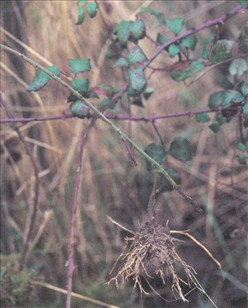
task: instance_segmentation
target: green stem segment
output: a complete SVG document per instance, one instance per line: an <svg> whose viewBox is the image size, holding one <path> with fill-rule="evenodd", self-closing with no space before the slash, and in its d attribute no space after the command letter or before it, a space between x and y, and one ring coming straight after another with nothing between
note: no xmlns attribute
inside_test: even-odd
<svg viewBox="0 0 248 308"><path fill-rule="evenodd" d="M128 137L126 133L125 133L111 121L91 103L86 99L77 91L75 90L68 84L59 77L52 73L35 61L31 60L30 58L15 50L5 45L1 44L0 43L0 48L5 50L20 57L24 60L32 65L38 69L44 72L59 83L65 87L78 97L78 98L83 100L86 105L100 118L104 121L118 134L132 145L137 151L139 153L154 165L154 167L157 167L159 173L163 174L172 185L174 189L179 189L179 187L164 169L161 165L157 163L154 159L144 152L132 139Z"/></svg>

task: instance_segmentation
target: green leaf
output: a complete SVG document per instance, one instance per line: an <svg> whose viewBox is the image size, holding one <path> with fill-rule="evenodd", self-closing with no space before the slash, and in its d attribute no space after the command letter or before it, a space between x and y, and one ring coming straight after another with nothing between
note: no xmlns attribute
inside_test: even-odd
<svg viewBox="0 0 248 308"><path fill-rule="evenodd" d="M220 129L220 125L217 123L211 123L213 124L209 125L209 128L215 133L217 133Z"/></svg>
<svg viewBox="0 0 248 308"><path fill-rule="evenodd" d="M204 59L208 59L211 52L212 47L215 39L215 35L214 34L210 34L203 42L202 56Z"/></svg>
<svg viewBox="0 0 248 308"><path fill-rule="evenodd" d="M151 87L148 87L143 91L143 95L146 100L149 99L149 98L152 94L154 91L155 90Z"/></svg>
<svg viewBox="0 0 248 308"><path fill-rule="evenodd" d="M100 109L106 106L110 101L111 100L107 97L103 99L98 105Z"/></svg>
<svg viewBox="0 0 248 308"><path fill-rule="evenodd" d="M223 100L224 101L226 94L227 93L223 91L219 91L214 93L209 96L208 105L209 108L217 108L222 105Z"/></svg>
<svg viewBox="0 0 248 308"><path fill-rule="evenodd" d="M85 78L76 78L72 80L71 85L72 86L74 90L78 91L80 94L84 95L88 92L89 88L89 80Z"/></svg>
<svg viewBox="0 0 248 308"><path fill-rule="evenodd" d="M96 16L97 12L97 3L95 2L88 2L86 6L87 11L89 14L90 18L94 18Z"/></svg>
<svg viewBox="0 0 248 308"><path fill-rule="evenodd" d="M90 60L85 58L81 59L69 59L68 61L70 68L71 72L75 74L82 72L84 72L91 69Z"/></svg>
<svg viewBox="0 0 248 308"><path fill-rule="evenodd" d="M52 77L47 74L44 72L38 69L36 72L35 76L31 84L28 86L27 91L31 92L32 91L37 91L44 87L47 83ZM55 65L53 65L51 66L45 67L48 71L54 74L55 76L59 76L60 72L59 68Z"/></svg>
<svg viewBox="0 0 248 308"><path fill-rule="evenodd" d="M88 116L89 111L89 107L84 103L80 100L79 99L75 101L76 102L71 103L70 108L71 111L73 115L74 115L80 118L84 118Z"/></svg>
<svg viewBox="0 0 248 308"><path fill-rule="evenodd" d="M181 161L188 161L192 159L191 145L187 139L182 137L176 137L172 142L170 146L169 153L175 158Z"/></svg>
<svg viewBox="0 0 248 308"><path fill-rule="evenodd" d="M180 45L181 46L188 48L192 50L194 50L197 42L197 40L196 36L192 35L187 37L186 37L181 40Z"/></svg>
<svg viewBox="0 0 248 308"><path fill-rule="evenodd" d="M223 124L228 122L228 118L227 117L220 114L216 114L216 120L219 126L223 125Z"/></svg>
<svg viewBox="0 0 248 308"><path fill-rule="evenodd" d="M129 22L124 20L123 20L114 28L113 33L116 34L118 40L121 46L126 47L126 45L128 41L130 35Z"/></svg>
<svg viewBox="0 0 248 308"><path fill-rule="evenodd" d="M171 66L170 71L171 69L170 76L176 81L181 81L186 79L190 77L200 71L205 67L204 62L201 60L189 61L188 60L184 61L178 62Z"/></svg>
<svg viewBox="0 0 248 308"><path fill-rule="evenodd" d="M131 33L131 37L135 40L143 39L145 36L146 32L146 28L144 22L141 20L137 20L135 21L130 21L129 24L129 28Z"/></svg>
<svg viewBox="0 0 248 308"><path fill-rule="evenodd" d="M244 116L248 117L248 102L246 102L243 107L242 109L243 113Z"/></svg>
<svg viewBox="0 0 248 308"><path fill-rule="evenodd" d="M127 91L127 93L130 97L134 97L138 95L140 93L136 91L131 87L129 87Z"/></svg>
<svg viewBox="0 0 248 308"><path fill-rule="evenodd" d="M247 157L245 153L240 153L238 156L238 162L242 165L246 165L246 163Z"/></svg>
<svg viewBox="0 0 248 308"><path fill-rule="evenodd" d="M241 91L244 96L247 96L248 94L248 83L244 83L241 88Z"/></svg>
<svg viewBox="0 0 248 308"><path fill-rule="evenodd" d="M247 148L245 144L240 142L238 144L238 149L242 151L246 151Z"/></svg>
<svg viewBox="0 0 248 308"><path fill-rule="evenodd" d="M128 67L128 65L129 65L127 60L125 58L121 57L122 58L117 59L113 66L113 68L119 66L124 67Z"/></svg>
<svg viewBox="0 0 248 308"><path fill-rule="evenodd" d="M176 34L177 34L182 31L184 24L184 19L180 18L169 18L165 19L165 21L167 25L170 30L171 31Z"/></svg>
<svg viewBox="0 0 248 308"><path fill-rule="evenodd" d="M114 88L112 86L105 84L101 84L97 86L92 89L91 90L95 92L98 95L104 95L108 97L111 97L112 96L114 92Z"/></svg>
<svg viewBox="0 0 248 308"><path fill-rule="evenodd" d="M88 0L78 0L78 4L81 3L87 3Z"/></svg>
<svg viewBox="0 0 248 308"><path fill-rule="evenodd" d="M243 95L239 92L235 90L231 90L226 92L225 93L225 97L223 102L222 103L222 107L225 108L230 106L234 103L239 103L243 101L244 99Z"/></svg>
<svg viewBox="0 0 248 308"><path fill-rule="evenodd" d="M231 57L232 55L231 51L235 43L235 41L229 40L219 40L212 47L209 59L212 64L214 64L225 60Z"/></svg>
<svg viewBox="0 0 248 308"><path fill-rule="evenodd" d="M236 59L232 61L229 67L229 71L231 75L237 75L239 77L245 72L248 70L248 66L246 61L244 59L240 58L241 59Z"/></svg>
<svg viewBox="0 0 248 308"><path fill-rule="evenodd" d="M129 84L132 88L138 92L142 92L146 85L146 81L144 73L142 69L140 68L136 68L138 69L130 69L128 75L129 80Z"/></svg>
<svg viewBox="0 0 248 308"><path fill-rule="evenodd" d="M195 115L195 120L200 123L205 123L210 121L210 118L208 114L206 113L200 113Z"/></svg>
<svg viewBox="0 0 248 308"><path fill-rule="evenodd" d="M248 8L248 1L246 0L238 0L239 4L246 9Z"/></svg>
<svg viewBox="0 0 248 308"><path fill-rule="evenodd" d="M145 148L144 152L152 158L159 164L163 163L166 159L166 154L165 149L160 145L156 145L158 144L151 143ZM149 171L151 171L153 167L151 162L147 160L146 159L147 169Z"/></svg>
<svg viewBox="0 0 248 308"><path fill-rule="evenodd" d="M159 34L158 32L156 41L161 44L163 44L169 41L171 39L168 38L164 35L160 33Z"/></svg>
<svg viewBox="0 0 248 308"><path fill-rule="evenodd" d="M168 52L170 56L171 57L175 57L180 52L180 48L179 46L175 44L171 44L168 48Z"/></svg>
<svg viewBox="0 0 248 308"><path fill-rule="evenodd" d="M84 11L84 7L83 6L79 6L78 9L78 18L76 24L77 25L81 25L83 23L85 15Z"/></svg>
<svg viewBox="0 0 248 308"><path fill-rule="evenodd" d="M173 190L173 186L172 185L169 181L165 176L161 174L158 181L158 187L157 192L159 193L167 191L171 191ZM180 175L176 169L171 167L167 167L163 169L168 173L168 174L174 181L177 185L180 185L181 183L181 179Z"/></svg>
<svg viewBox="0 0 248 308"><path fill-rule="evenodd" d="M142 49L137 45L133 46L130 50L130 51L128 55L128 62L131 63L142 62L147 61L147 58Z"/></svg>

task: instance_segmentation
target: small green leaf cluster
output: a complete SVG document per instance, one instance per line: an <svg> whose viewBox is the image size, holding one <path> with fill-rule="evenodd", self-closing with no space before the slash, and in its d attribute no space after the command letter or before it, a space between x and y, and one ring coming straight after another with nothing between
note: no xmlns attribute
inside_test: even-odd
<svg viewBox="0 0 248 308"><path fill-rule="evenodd" d="M167 165L163 168L178 186L181 182L181 177L177 169L169 165L167 161L168 154L178 160L183 161L188 161L192 160L192 151L190 143L186 138L180 137L176 137L169 145L168 151L166 151L164 147L158 144L152 143L147 146L144 150L144 152L154 159L157 163L162 164L161 165L165 163ZM159 184L157 190L159 192L170 191L174 189L172 185L169 181L164 175L160 173L159 178ZM146 159L146 166L148 171L153 171L154 167L150 161Z"/></svg>
<svg viewBox="0 0 248 308"><path fill-rule="evenodd" d="M87 12L90 17L90 18L94 18L96 16L98 7L97 3L94 1L82 0L78 0L78 8L77 15L78 15L76 24L79 25L83 24L85 17L85 7Z"/></svg>

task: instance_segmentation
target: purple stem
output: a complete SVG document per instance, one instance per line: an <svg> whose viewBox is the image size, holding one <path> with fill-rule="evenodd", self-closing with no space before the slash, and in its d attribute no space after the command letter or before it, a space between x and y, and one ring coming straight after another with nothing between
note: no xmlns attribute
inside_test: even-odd
<svg viewBox="0 0 248 308"><path fill-rule="evenodd" d="M78 193L79 189L82 170L82 162L84 150L88 135L91 129L94 125L97 119L94 117L84 130L82 136L81 142L79 146L78 154L77 158L75 178L75 183L73 197L73 203L71 215L70 232L68 252L68 262L67 285L67 291L66 308L70 308L71 304L72 281L74 271L77 267L74 262L75 235L76 216L77 212L78 204Z"/></svg>
<svg viewBox="0 0 248 308"><path fill-rule="evenodd" d="M198 114L204 113L221 112L222 108L220 107L218 108L214 108L212 109L210 108L192 111L166 114L162 114L149 116L141 116L121 115L117 115L109 113L105 113L105 115L108 119L124 121L136 121L153 122L157 120L160 120L168 118L174 118L186 116L192 116ZM43 117L19 118L4 118L0 119L0 123L12 123L23 122L44 121L57 120L64 119L68 119L76 117L76 116L68 114L64 114L62 115ZM93 117L91 116L89 115L89 117Z"/></svg>

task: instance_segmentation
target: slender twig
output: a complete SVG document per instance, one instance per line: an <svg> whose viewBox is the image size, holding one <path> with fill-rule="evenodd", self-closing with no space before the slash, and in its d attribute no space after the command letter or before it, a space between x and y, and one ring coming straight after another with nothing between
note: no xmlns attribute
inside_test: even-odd
<svg viewBox="0 0 248 308"><path fill-rule="evenodd" d="M224 109L220 107L218 108L209 108L184 112L168 113L164 114L160 114L148 116L144 116L122 115L118 115L105 112L105 116L109 119L111 120L128 121L136 121L153 122L164 119L182 117L186 116L191 117L197 114L206 113L213 113L220 112ZM9 123L24 122L22 123L29 122L38 122L54 120L68 119L76 117L76 116L69 114L63 114L59 115L45 117L41 117L19 118L2 118L0 119L0 123ZM93 116L89 114L86 118L89 118ZM227 109L231 109L233 107L231 107Z"/></svg>
<svg viewBox="0 0 248 308"><path fill-rule="evenodd" d="M71 215L70 232L68 251L68 264L67 289L67 293L66 308L70 308L71 304L72 281L73 273L77 266L75 265L74 260L75 235L76 216L77 212L78 204L78 195L80 183L82 172L82 162L85 145L90 131L96 122L96 118L92 118L91 122L87 126L83 131L81 141L78 152L76 167L75 180L73 196L73 203Z"/></svg>
<svg viewBox="0 0 248 308"><path fill-rule="evenodd" d="M238 13L245 10L242 6L237 6L229 12L215 19L207 21L199 26L183 32L179 35L169 40L160 46L155 52L152 56L142 67L143 70L147 68L150 64L152 62L160 55L163 50L172 44L178 42L182 39L200 31L207 28L217 25L223 25L225 22L227 20Z"/></svg>
<svg viewBox="0 0 248 308"><path fill-rule="evenodd" d="M18 127L14 128L20 140L24 147L28 157L29 157L34 172L35 180L34 195L33 202L32 206L30 210L30 214L27 217L27 221L23 237L23 245L22 252L19 265L19 270L23 269L26 261L26 257L31 236L35 223L38 209L39 193L40 184L38 167L37 166L35 159L32 154L30 149L20 131ZM1 106L3 106L8 117L11 118L13 117L12 113L11 113L2 99L0 94L0 102Z"/></svg>

